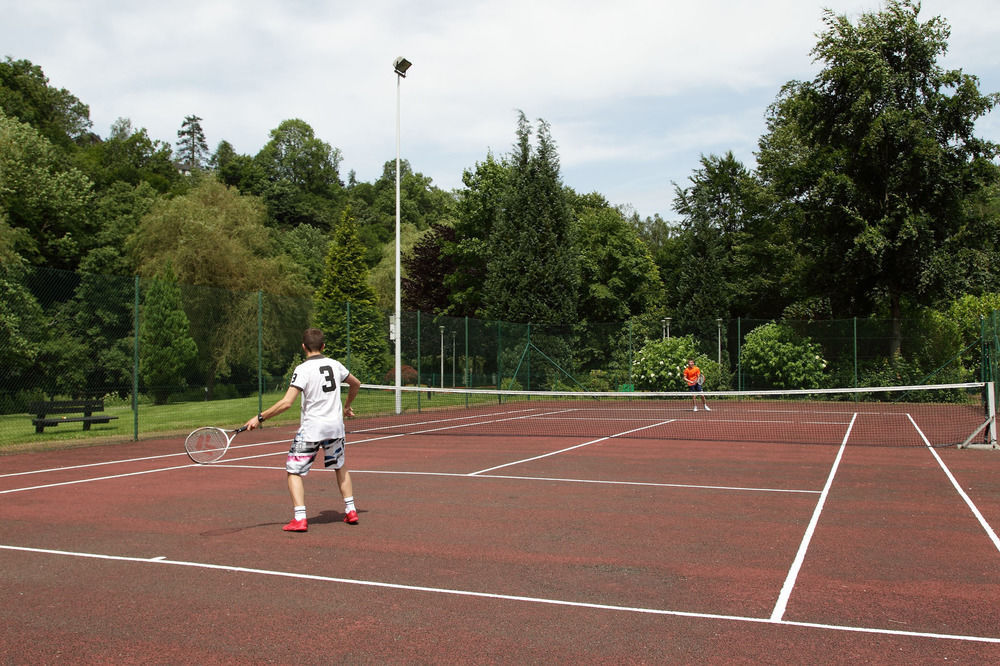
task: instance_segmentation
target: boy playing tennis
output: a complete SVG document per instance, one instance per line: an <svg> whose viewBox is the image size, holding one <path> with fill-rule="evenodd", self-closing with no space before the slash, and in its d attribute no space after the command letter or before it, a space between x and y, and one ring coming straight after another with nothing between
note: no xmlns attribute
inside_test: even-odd
<svg viewBox="0 0 1000 666"><path fill-rule="evenodd" d="M302 397L300 427L292 443L286 459L287 482L293 505L294 518L282 528L286 531L301 532L307 531L304 483L302 477L307 475L320 448L324 449L324 467L335 469L340 491L345 503L345 522L354 526L359 521L354 502L352 484L349 472L345 467L345 437L344 416L353 416L351 405L359 390L361 382L340 363L321 354L325 346L323 331L311 327L303 333L302 347L307 359L295 368L286 394L271 407L249 420L245 425L250 431L260 426L264 421L289 409L301 393ZM349 387L346 401L341 405L341 387L345 381Z"/></svg>
<svg viewBox="0 0 1000 666"><path fill-rule="evenodd" d="M698 411L697 398L701 397L703 405L706 411L711 411L703 394L703 383L702 374L699 367L695 365L694 359L688 359L687 364L683 371L684 378L687 383L689 390L693 393L692 398L694 405L693 411Z"/></svg>

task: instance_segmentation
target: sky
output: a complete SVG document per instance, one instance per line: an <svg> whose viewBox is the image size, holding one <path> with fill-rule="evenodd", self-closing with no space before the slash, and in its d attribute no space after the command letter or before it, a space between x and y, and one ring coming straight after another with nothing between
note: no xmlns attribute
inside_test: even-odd
<svg viewBox="0 0 1000 666"><path fill-rule="evenodd" d="M558 150L563 182L579 193L600 192L614 205L626 205L643 217L678 218L672 207L676 184L685 188L703 156L730 152L753 169L758 138L765 132L765 113L786 81L812 79L821 68L811 57L826 8L851 19L884 7L880 0L614 0L422 0L406 3L394 0L183 0L0 0L0 57L26 59L42 68L52 87L65 88L89 107L94 132L105 138L116 119L126 118L154 138L174 145L185 116L198 115L211 151L224 139L241 154L256 155L282 120L300 118L342 155L341 176L371 183L380 176L385 162L396 158L397 100L402 158L444 190L460 189L462 174L492 153L499 157L512 152L519 111L533 123L545 120ZM941 16L952 26L948 52L939 64L979 76L981 92L1000 92L1000 3L996 0L923 0L920 20ZM980 137L1000 142L1000 108L977 122ZM414 63L401 81L392 69L398 55Z"/></svg>

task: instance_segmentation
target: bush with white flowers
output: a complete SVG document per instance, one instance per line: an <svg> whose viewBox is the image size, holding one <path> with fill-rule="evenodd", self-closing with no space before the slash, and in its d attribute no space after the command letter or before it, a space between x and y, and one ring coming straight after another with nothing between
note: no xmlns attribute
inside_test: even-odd
<svg viewBox="0 0 1000 666"><path fill-rule="evenodd" d="M660 340L649 341L634 356L632 371L632 382L637 390L650 391L677 391L687 389L687 384L682 376L688 358L693 358L706 377L705 390L718 389L721 376L717 362L697 351L694 339L690 335Z"/></svg>

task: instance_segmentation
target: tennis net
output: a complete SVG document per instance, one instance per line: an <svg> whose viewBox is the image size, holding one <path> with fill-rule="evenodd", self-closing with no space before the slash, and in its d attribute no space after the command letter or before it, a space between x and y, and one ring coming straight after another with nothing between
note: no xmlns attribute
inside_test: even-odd
<svg viewBox="0 0 1000 666"><path fill-rule="evenodd" d="M946 385L788 391L734 391L704 392L709 409L705 410L699 397L696 412L690 392L583 392L401 387L402 413L395 413L395 386L364 385L353 406L356 417L347 420L347 432L366 438L402 435L480 435L591 438L620 437L677 440L888 446L961 446L996 441L992 387L984 382Z"/></svg>

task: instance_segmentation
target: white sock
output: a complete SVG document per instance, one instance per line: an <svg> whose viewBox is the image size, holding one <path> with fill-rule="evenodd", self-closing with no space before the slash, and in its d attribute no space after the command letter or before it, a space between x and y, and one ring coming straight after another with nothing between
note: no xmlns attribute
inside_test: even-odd
<svg viewBox="0 0 1000 666"><path fill-rule="evenodd" d="M306 519L306 506L294 506L294 520L302 520Z"/></svg>
<svg viewBox="0 0 1000 666"><path fill-rule="evenodd" d="M345 512L348 512L356 510L353 496L345 497Z"/></svg>

